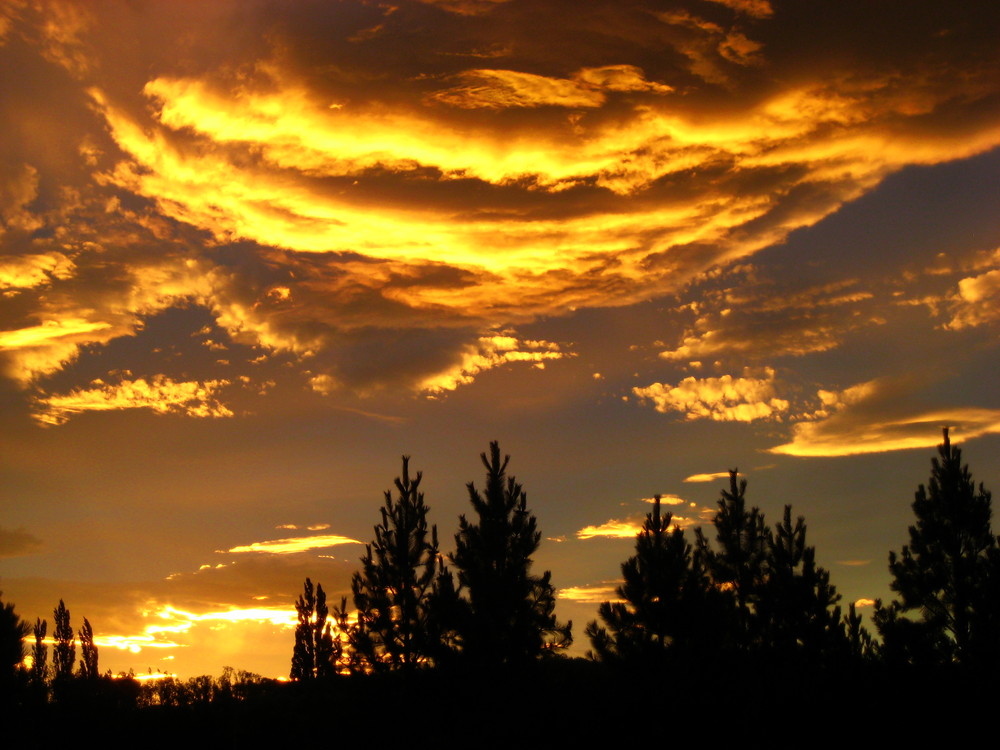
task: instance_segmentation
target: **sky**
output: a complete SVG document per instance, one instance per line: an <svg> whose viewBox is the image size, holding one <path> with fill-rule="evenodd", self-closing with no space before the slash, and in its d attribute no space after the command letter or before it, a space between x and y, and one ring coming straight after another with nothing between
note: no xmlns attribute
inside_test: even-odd
<svg viewBox="0 0 1000 750"><path fill-rule="evenodd" d="M479 454L498 439L543 534L533 570L551 570L561 619L573 619L576 655L586 652L585 625L613 591L653 494L661 494L686 534L709 522L732 468L748 481L747 498L776 523L787 504L807 521L811 543L846 603L891 597L887 553L906 544L913 497L947 425L978 483L1000 487L1000 5L990 0L950 3L891 0L635 0L153 1L4 0L0 15L0 589L24 619L47 618L63 598L78 629L86 616L96 632L102 669L218 675L224 666L287 676L293 643L294 602L307 575L340 601L406 454L417 471L446 552L469 505L466 483L485 479Z"/></svg>

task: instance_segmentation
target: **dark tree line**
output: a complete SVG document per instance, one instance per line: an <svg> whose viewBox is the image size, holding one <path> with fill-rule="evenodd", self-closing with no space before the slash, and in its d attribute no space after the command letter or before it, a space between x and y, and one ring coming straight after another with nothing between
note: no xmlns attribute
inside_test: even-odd
<svg viewBox="0 0 1000 750"><path fill-rule="evenodd" d="M882 663L899 665L1000 664L1000 548L991 529L990 493L974 484L946 430L928 487L919 487L913 507L917 521L901 554L890 553L892 588L901 598L888 604L877 603L873 618L881 640L871 637L853 603L842 612L841 597L807 541L806 520L786 506L780 522L770 526L759 508L747 503L747 482L733 469L710 526L687 537L657 497L636 540L635 554L623 563L617 601L601 604L598 619L586 627L593 661L653 665L670 660L757 661L775 665L821 667ZM348 623L346 597L335 615L345 643L332 658L336 671L372 672L461 663L480 666L526 664L570 643L570 626L556 623L550 574L532 575L529 565L541 539L521 485L507 473L508 459L494 442L481 457L486 470L485 486L467 485L473 516L461 516L453 554L442 556L435 527L429 526L419 472L412 478L406 456L394 495L387 490L380 522L351 585L358 622ZM315 620L305 619L300 629L315 628Z"/></svg>
<svg viewBox="0 0 1000 750"><path fill-rule="evenodd" d="M624 562L616 601L601 604L598 619L586 627L593 670L609 665L690 666L689 676L706 663L725 670L732 665L779 665L807 674L836 665L894 670L906 668L971 670L992 679L1000 662L1000 545L991 528L991 495L981 484L977 487L946 430L928 482L916 491L908 544L888 555L894 601L876 604L873 619L879 638L869 635L853 604L842 612L840 596L807 540L806 523L788 507L773 526L747 499L747 482L732 470L711 524L687 536L657 498L636 540L634 554ZM471 512L459 518L453 553L442 555L421 487L422 473L412 474L406 456L393 490L387 491L379 522L352 581L351 597L358 617L349 617L347 598L330 608L323 587L308 579L296 603L298 615L291 674L294 682L332 685L340 672L432 675L425 667L471 667L466 675L498 674L497 666L564 665L568 679L605 679L562 660L547 659L570 643L572 625L555 621L555 593L549 574L531 572L541 535L522 486L508 471L509 460L494 441L480 459L487 473L483 485L467 484ZM87 619L76 634L62 600L53 611L53 628L39 618L32 626L18 618L12 603L0 603L0 689L17 701L52 706L102 695L117 706L188 706L276 695L281 686L256 676L151 680L146 686L100 674L93 627ZM22 666L30 644L31 667Z"/></svg>
<svg viewBox="0 0 1000 750"><path fill-rule="evenodd" d="M357 612L356 622L349 622L346 597L334 614L345 642L329 658L335 669L357 672L403 671L434 664L493 666L524 664L570 645L572 623L560 624L555 619L555 592L548 570L540 576L531 573L532 559L541 538L534 515L528 511L526 494L516 478L507 474L509 456L502 456L497 442L492 442L489 453L480 454L487 475L482 491L471 481L467 486L474 517L460 516L454 551L445 559L439 549L436 527L427 525L428 507L419 489L422 473L410 477L408 456L402 457L402 475L395 480L396 495L387 490L381 517L352 582L352 599ZM291 679L309 679L297 668L300 641L306 641L320 618L301 608ZM311 590L311 581L306 580L306 593Z"/></svg>

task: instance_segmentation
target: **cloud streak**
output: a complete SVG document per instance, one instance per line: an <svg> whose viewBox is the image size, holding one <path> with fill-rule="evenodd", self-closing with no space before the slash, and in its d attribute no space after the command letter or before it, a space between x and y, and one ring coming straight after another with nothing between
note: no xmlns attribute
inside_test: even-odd
<svg viewBox="0 0 1000 750"><path fill-rule="evenodd" d="M317 549L322 549L345 544L361 544L360 541L337 535L314 535L316 536L287 538L252 543L248 545L241 545L225 550L232 553L263 553L280 555L291 554Z"/></svg>

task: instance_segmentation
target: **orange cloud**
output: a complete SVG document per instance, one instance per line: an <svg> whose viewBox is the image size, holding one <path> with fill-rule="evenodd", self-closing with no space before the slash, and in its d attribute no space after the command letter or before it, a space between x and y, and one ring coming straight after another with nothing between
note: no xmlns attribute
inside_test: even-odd
<svg viewBox="0 0 1000 750"><path fill-rule="evenodd" d="M462 108L502 109L516 107L556 106L574 108L590 108L603 106L607 99L606 92L651 92L664 95L673 91L670 86L646 80L642 70L632 65L611 65L595 68L584 68L574 73L569 80L510 70L477 69L463 72L458 77L463 81L463 85L430 94L428 100Z"/></svg>
<svg viewBox="0 0 1000 750"><path fill-rule="evenodd" d="M623 601L618 597L617 590L618 580L594 585L559 588L557 592L557 598L584 604L598 604L608 601L614 602Z"/></svg>
<svg viewBox="0 0 1000 750"><path fill-rule="evenodd" d="M74 274L75 264L64 253L53 252L41 254L34 254L19 256L0 256L0 289L24 289L46 285L54 279L68 279Z"/></svg>
<svg viewBox="0 0 1000 750"><path fill-rule="evenodd" d="M362 544L359 541L338 535L316 535L316 536L271 540L233 547L226 551L233 553L257 552L272 554L291 554L316 549L326 548L343 544Z"/></svg>
<svg viewBox="0 0 1000 750"><path fill-rule="evenodd" d="M718 421L752 421L760 419L780 419L783 412L787 412L790 405L788 401L777 397L773 369L765 368L762 379L750 376L734 378L730 375L704 378L687 377L674 386L661 383L654 383L646 387L633 387L632 392L642 401L650 401L658 412L665 413L675 411L683 413L687 419L709 418Z"/></svg>
<svg viewBox="0 0 1000 750"><path fill-rule="evenodd" d="M611 519L602 524L586 526L576 532L576 537L582 540L591 539L596 537L615 538L633 538L642 530L646 517L637 515L624 519ZM677 528L687 528L699 524L702 519L673 515L670 530ZM701 509L700 515L704 517L706 509Z"/></svg>
<svg viewBox="0 0 1000 750"><path fill-rule="evenodd" d="M40 424L55 425L62 424L73 416L89 411L102 411L126 409L148 409L161 414L178 413L193 417L231 417L234 413L218 400L216 394L219 389L230 384L225 380L176 382L162 375L157 375L150 379L123 380L118 383L110 384L98 379L90 384L95 387L87 389L75 389L66 394L35 398L34 403L36 409L35 418Z"/></svg>
<svg viewBox="0 0 1000 750"><path fill-rule="evenodd" d="M768 0L707 0L715 3L726 6L738 12L757 18L767 18L773 15L773 8Z"/></svg>
<svg viewBox="0 0 1000 750"><path fill-rule="evenodd" d="M575 355L560 350L559 345L549 341L520 341L508 333L501 333L480 337L476 345L467 346L462 353L461 361L446 371L427 378L417 385L419 390L434 395L453 390L462 385L471 383L482 372L512 362L531 362L537 367L544 367L545 362L560 359Z"/></svg>
<svg viewBox="0 0 1000 750"><path fill-rule="evenodd" d="M640 517L626 519L611 519L602 524L586 526L575 533L577 538L585 540L597 537L620 538L633 538L641 531L644 519Z"/></svg>
<svg viewBox="0 0 1000 750"><path fill-rule="evenodd" d="M948 327L955 330L987 324L1000 320L1000 250L996 250L992 255L992 268L983 273L961 279L958 283L958 291L949 299L952 315Z"/></svg>
<svg viewBox="0 0 1000 750"><path fill-rule="evenodd" d="M693 483L704 483L714 481L718 479L727 479L731 474L727 471L723 472L709 473L694 474L687 477L681 481Z"/></svg>
<svg viewBox="0 0 1000 750"><path fill-rule="evenodd" d="M825 407L816 413L820 418L815 421L801 422L792 426L792 438L790 442L770 448L771 453L803 457L831 457L933 447L939 443L942 426L951 427L954 442L1000 432L1000 409L957 407L930 409L907 408L905 393L910 386L907 382L882 379L859 384L841 392L820 391L819 395Z"/></svg>

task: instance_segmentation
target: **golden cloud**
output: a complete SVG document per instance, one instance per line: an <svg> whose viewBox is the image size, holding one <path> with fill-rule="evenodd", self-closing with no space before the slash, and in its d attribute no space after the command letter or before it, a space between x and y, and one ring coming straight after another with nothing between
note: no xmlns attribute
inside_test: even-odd
<svg viewBox="0 0 1000 750"><path fill-rule="evenodd" d="M620 538L633 538L641 531L644 519L640 517L626 519L611 519L602 524L586 526L576 532L576 537L583 540L597 537Z"/></svg>
<svg viewBox="0 0 1000 750"><path fill-rule="evenodd" d="M846 334L870 325L878 325L885 322L874 310L874 294L858 287L858 280L848 279L798 290L776 289L772 283L760 282L742 285L739 290L727 289L722 294L709 289L698 305L699 314L693 325L685 329L678 347L660 352L660 358L671 361L686 361L724 356L752 358L765 351L768 357L787 355L798 356L837 348Z"/></svg>
<svg viewBox="0 0 1000 750"><path fill-rule="evenodd" d="M618 580L594 585L559 588L557 592L557 598L584 604L598 604L608 601L613 602L622 601L617 593Z"/></svg>
<svg viewBox="0 0 1000 750"><path fill-rule="evenodd" d="M601 525L591 525L577 531L575 535L578 539L585 540L597 537L614 538L633 538L642 531L646 516L633 516L625 519L611 519ZM702 519L672 515L669 530L677 528L685 529L700 523ZM701 509L700 515L704 517L706 509Z"/></svg>
<svg viewBox="0 0 1000 750"><path fill-rule="evenodd" d="M72 277L75 267L73 261L61 252L42 253L19 256L0 256L0 289L24 289L46 285L54 279L66 279Z"/></svg>
<svg viewBox="0 0 1000 750"><path fill-rule="evenodd" d="M689 476L682 480L683 482L698 483L705 483L717 480L718 479L726 479L730 476L730 472L724 471L725 472L706 473L694 474Z"/></svg>
<svg viewBox="0 0 1000 750"><path fill-rule="evenodd" d="M769 449L771 453L805 457L833 457L932 447L939 443L942 427L951 427L953 443L1000 432L1000 409L956 407L908 411L904 400L898 399L910 385L904 381L881 379L859 384L841 392L821 391L819 395L826 408L818 411L819 420L798 423L792 426L792 441Z"/></svg>
<svg viewBox="0 0 1000 750"><path fill-rule="evenodd" d="M480 337L477 344L465 347L461 356L461 361L446 371L427 378L417 385L420 391L433 395L456 389L460 385L469 384L482 372L512 362L526 362L533 363L535 367L544 367L545 362L560 359L575 355L560 350L559 344L546 341L520 341L508 332Z"/></svg>
<svg viewBox="0 0 1000 750"><path fill-rule="evenodd" d="M735 378L730 375L704 378L687 377L674 386L661 383L654 383L646 387L633 387L632 392L643 402L650 401L658 412L665 413L673 411L683 413L688 420L707 418L718 421L752 421L760 419L780 419L783 412L788 412L790 402L777 397L773 369L765 367L762 378L748 376Z"/></svg>
<svg viewBox="0 0 1000 750"><path fill-rule="evenodd" d="M958 291L949 299L952 315L948 327L955 330L987 324L1000 320L1000 250L995 250L991 257L993 268L983 273L961 279L958 283Z"/></svg>
<svg viewBox="0 0 1000 750"><path fill-rule="evenodd" d="M272 554L292 554L313 549L327 548L343 544L362 544L359 541L338 535L318 535L308 537L288 538L259 542L233 547L226 551L233 553L239 553L256 552Z"/></svg>
<svg viewBox="0 0 1000 750"><path fill-rule="evenodd" d="M687 501L676 495L667 493L660 495L660 501L662 505L679 505L686 504ZM642 502L653 504L657 501L655 497L650 497L648 498L643 498Z"/></svg>
<svg viewBox="0 0 1000 750"><path fill-rule="evenodd" d="M462 108L475 109L479 108L498 109L526 107L555 106L573 108L590 108L603 106L607 99L606 92L649 92L667 94L673 91L671 86L646 80L642 69L629 65L610 65L597 68L584 68L574 73L569 80L510 70L477 69L463 72L458 77L463 81L462 85L428 95L428 100Z"/></svg>
<svg viewBox="0 0 1000 750"><path fill-rule="evenodd" d="M126 409L148 409L161 414L173 413L202 418L232 417L234 413L217 399L217 391L224 386L229 385L229 381L223 380L176 382L162 375L157 375L148 380L142 378L110 384L99 379L92 382L90 389L75 389L64 395L54 395L33 399L36 410L35 418L40 424L55 425L62 424L73 416L89 411L104 411Z"/></svg>

